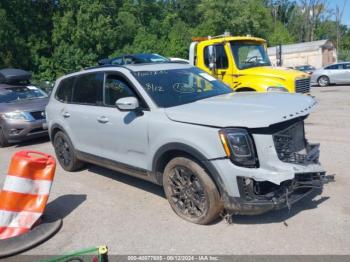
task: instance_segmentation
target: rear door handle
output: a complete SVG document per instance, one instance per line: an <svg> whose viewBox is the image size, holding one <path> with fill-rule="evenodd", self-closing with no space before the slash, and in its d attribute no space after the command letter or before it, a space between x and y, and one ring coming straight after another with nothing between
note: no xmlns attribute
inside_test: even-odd
<svg viewBox="0 0 350 262"><path fill-rule="evenodd" d="M100 123L104 123L102 124L109 122L109 119L108 118L104 116L101 116L97 118L97 121Z"/></svg>
<svg viewBox="0 0 350 262"><path fill-rule="evenodd" d="M67 112L63 113L63 115L64 118L69 118L70 116L71 115Z"/></svg>

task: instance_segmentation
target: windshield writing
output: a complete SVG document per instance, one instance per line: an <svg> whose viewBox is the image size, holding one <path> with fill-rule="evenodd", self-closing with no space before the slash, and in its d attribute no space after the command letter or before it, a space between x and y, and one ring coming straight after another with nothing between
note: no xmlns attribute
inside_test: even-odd
<svg viewBox="0 0 350 262"><path fill-rule="evenodd" d="M232 92L230 88L223 83L208 74L197 68L192 68L190 69L179 69L155 71L144 71L134 72L133 74L143 87L148 94L159 107L170 107L184 104L207 98Z"/></svg>

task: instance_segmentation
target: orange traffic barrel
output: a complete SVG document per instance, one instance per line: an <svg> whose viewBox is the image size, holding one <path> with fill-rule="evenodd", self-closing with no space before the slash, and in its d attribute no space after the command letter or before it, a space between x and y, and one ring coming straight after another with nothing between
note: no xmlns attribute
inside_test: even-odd
<svg viewBox="0 0 350 262"><path fill-rule="evenodd" d="M21 151L14 154L11 161L8 173L6 177L3 189L0 193L0 240L11 238L24 234L31 230L33 226L39 223L40 219L44 212L48 199L52 183L54 178L56 165L55 159L49 155L35 151Z"/></svg>

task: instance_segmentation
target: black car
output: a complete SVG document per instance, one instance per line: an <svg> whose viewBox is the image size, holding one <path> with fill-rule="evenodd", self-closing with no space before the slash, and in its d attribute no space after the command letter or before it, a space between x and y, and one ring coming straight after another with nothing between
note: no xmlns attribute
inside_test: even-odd
<svg viewBox="0 0 350 262"><path fill-rule="evenodd" d="M157 63L168 62L171 60L158 54L146 54L142 53L140 54L133 54L123 55L115 58L107 59L103 59L98 62L99 65L120 65L131 64L152 63Z"/></svg>
<svg viewBox="0 0 350 262"><path fill-rule="evenodd" d="M45 108L48 102L48 97L46 93L37 87L30 84L31 73L18 69L4 69L0 71L0 147L8 146L9 144L37 137L47 136L47 130L43 129L43 125L46 121L45 112Z"/></svg>

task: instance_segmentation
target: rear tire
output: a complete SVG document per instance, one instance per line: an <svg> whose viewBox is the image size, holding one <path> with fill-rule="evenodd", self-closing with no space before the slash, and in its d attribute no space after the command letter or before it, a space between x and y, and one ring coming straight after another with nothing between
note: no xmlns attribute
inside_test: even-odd
<svg viewBox="0 0 350 262"><path fill-rule="evenodd" d="M324 75L322 77L321 75L318 79L318 81L317 81L319 86L324 87L328 86L330 83L329 77Z"/></svg>
<svg viewBox="0 0 350 262"><path fill-rule="evenodd" d="M53 145L55 150L56 156L62 168L67 171L74 172L72 171L77 171L83 168L85 163L78 159L77 156L76 152L69 138L64 132L60 131L55 134L53 141L54 141Z"/></svg>
<svg viewBox="0 0 350 262"><path fill-rule="evenodd" d="M6 138L4 134L4 132L2 128L0 128L0 145L1 149L3 147L8 147L10 145Z"/></svg>
<svg viewBox="0 0 350 262"><path fill-rule="evenodd" d="M186 220L193 223L205 225L215 220L219 215L223 208L219 193L214 183L206 171L196 162L188 158L182 157L176 157L169 162L165 168L163 179L163 183L165 194L171 207L177 215Z"/></svg>

